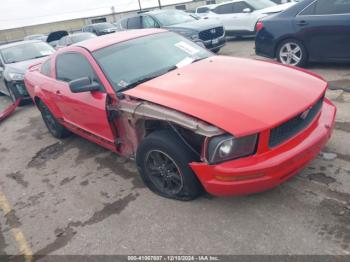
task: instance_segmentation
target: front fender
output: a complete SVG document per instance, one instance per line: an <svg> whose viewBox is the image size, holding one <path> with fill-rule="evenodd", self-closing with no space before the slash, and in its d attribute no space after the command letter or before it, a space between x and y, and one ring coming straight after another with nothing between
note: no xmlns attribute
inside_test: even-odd
<svg viewBox="0 0 350 262"><path fill-rule="evenodd" d="M38 101L40 100L48 107L50 111L54 116L54 117L58 119L62 119L63 117L63 116L60 110L54 101L49 97L38 87L34 87L33 92L34 90L33 95L32 97L34 102L38 108Z"/></svg>

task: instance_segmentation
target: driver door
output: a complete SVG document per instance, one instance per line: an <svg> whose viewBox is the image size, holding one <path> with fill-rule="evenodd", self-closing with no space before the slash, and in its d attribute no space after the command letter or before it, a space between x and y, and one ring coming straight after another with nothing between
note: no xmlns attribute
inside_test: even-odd
<svg viewBox="0 0 350 262"><path fill-rule="evenodd" d="M244 1L239 1L241 2L237 2L233 3L233 14L235 22L235 26L237 31L242 31L243 34L247 31L254 31L255 27L255 24L257 20L255 15L253 13L254 9ZM250 12L247 12L249 8Z"/></svg>
<svg viewBox="0 0 350 262"><path fill-rule="evenodd" d="M237 30L236 21L236 17L234 13L234 3L226 3L228 4L223 4L218 6L214 9L211 11L218 15L218 17L223 24L225 28L225 30L230 31L235 31Z"/></svg>
<svg viewBox="0 0 350 262"><path fill-rule="evenodd" d="M53 93L54 101L61 112L64 122L78 131L83 136L89 139L106 144L114 145L114 136L108 119L106 110L107 94L98 77L91 63L95 63L91 57L88 58L89 54L83 54L76 52L69 52L58 55L56 58L55 70L56 74L56 80L53 87ZM100 83L101 87L99 91L76 93L71 92L69 85L70 81L78 79L83 77L87 77L96 82Z"/></svg>

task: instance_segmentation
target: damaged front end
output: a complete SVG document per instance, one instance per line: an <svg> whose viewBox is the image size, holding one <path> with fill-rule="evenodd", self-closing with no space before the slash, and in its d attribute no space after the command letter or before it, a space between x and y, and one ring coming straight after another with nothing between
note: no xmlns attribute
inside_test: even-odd
<svg viewBox="0 0 350 262"><path fill-rule="evenodd" d="M205 122L175 110L168 108L146 101L133 99L127 96L125 99L119 100L117 104L108 106L109 115L112 116L114 124L119 129L115 130L118 138L116 142L119 153L123 155L131 158L135 157L138 146L144 137L145 137L153 131L161 129L171 129L194 151L200 156L200 159L204 161L203 147L207 138L223 134L224 131L216 127Z"/></svg>

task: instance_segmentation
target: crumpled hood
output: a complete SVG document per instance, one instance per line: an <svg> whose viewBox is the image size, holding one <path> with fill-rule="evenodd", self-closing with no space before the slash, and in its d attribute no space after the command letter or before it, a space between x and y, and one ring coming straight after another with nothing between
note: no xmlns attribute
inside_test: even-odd
<svg viewBox="0 0 350 262"><path fill-rule="evenodd" d="M288 120L307 109L321 97L325 91L327 84L324 80L300 70L294 69L274 63L238 58L215 56L198 62L173 71L124 92L127 95L171 108L195 117L218 127L238 137L262 131L276 126Z"/></svg>
<svg viewBox="0 0 350 262"><path fill-rule="evenodd" d="M277 5L271 7L258 10L253 13L264 14L278 13L283 11L287 9L295 4L295 2L292 2L288 3Z"/></svg>
<svg viewBox="0 0 350 262"><path fill-rule="evenodd" d="M183 23L165 27L163 28L167 29L172 30L177 30L186 29L195 31L199 32L205 30L223 26L222 23L216 20L203 19L199 19L192 22Z"/></svg>
<svg viewBox="0 0 350 262"><path fill-rule="evenodd" d="M17 73L24 74L29 67L34 64L39 63L42 61L47 59L47 57L42 57L44 58L33 59L19 62L7 65L7 70L8 72L12 72Z"/></svg>

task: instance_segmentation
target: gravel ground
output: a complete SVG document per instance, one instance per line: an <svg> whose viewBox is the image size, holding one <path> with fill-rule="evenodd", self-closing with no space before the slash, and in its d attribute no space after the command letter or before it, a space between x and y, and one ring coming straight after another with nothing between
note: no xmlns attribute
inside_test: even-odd
<svg viewBox="0 0 350 262"><path fill-rule="evenodd" d="M6 254L13 255L24 251L42 255L55 254L89 255L94 254L328 254L337 255L350 254L350 93L339 90L331 90L326 94L338 107L337 123L333 136L322 153L302 172L274 190L245 197L217 198L206 195L193 202L172 201L153 195L140 181L133 163L81 138L74 136L59 142L49 134L36 108L30 105L20 108L8 119L0 124L0 212L0 255ZM321 75L336 87L348 87L350 82L350 65L312 64L309 69ZM253 40L229 41L220 54L255 58ZM7 98L0 97L0 109L9 104Z"/></svg>

